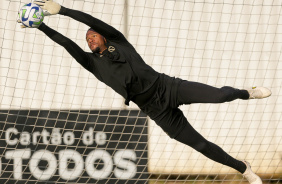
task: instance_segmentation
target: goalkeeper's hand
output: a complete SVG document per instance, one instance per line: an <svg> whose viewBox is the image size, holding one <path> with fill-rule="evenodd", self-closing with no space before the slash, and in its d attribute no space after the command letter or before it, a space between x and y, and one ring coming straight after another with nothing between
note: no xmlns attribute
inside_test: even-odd
<svg viewBox="0 0 282 184"><path fill-rule="evenodd" d="M21 24L21 28L27 28L25 25ZM21 23L23 22L19 19L18 18L17 23Z"/></svg>
<svg viewBox="0 0 282 184"><path fill-rule="evenodd" d="M44 11L44 15L46 16L58 14L61 8L61 5L57 3L52 0L37 0L35 1L34 2L34 3L40 6L43 10L46 10L46 12Z"/></svg>

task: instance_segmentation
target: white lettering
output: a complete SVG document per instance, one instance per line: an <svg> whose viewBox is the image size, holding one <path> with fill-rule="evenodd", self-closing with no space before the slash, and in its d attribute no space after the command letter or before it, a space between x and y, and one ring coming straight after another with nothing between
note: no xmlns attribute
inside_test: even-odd
<svg viewBox="0 0 282 184"><path fill-rule="evenodd" d="M37 137L40 136L40 132L39 131L35 131L37 132L34 132L32 138L33 136L33 142L32 140L33 144L34 145L38 144L38 142Z"/></svg>
<svg viewBox="0 0 282 184"><path fill-rule="evenodd" d="M27 132L22 132L20 136L20 141L21 145L29 145L30 143L30 137L31 137L29 133Z"/></svg>
<svg viewBox="0 0 282 184"><path fill-rule="evenodd" d="M115 176L120 179L128 179L132 178L136 175L137 169L137 168L134 162L131 161L136 161L136 153L132 150L118 150L114 156L114 162L117 166L114 171ZM122 169L119 169L120 168Z"/></svg>
<svg viewBox="0 0 282 184"><path fill-rule="evenodd" d="M29 165L30 170L34 177L39 180L47 180L51 178L55 173L57 168L57 162L56 158L50 151L46 150L39 150L34 153L30 160ZM45 160L49 163L47 164L48 168L44 170L39 169L38 165L40 161L41 160Z"/></svg>
<svg viewBox="0 0 282 184"><path fill-rule="evenodd" d="M22 179L22 160L30 158L31 152L31 150L29 149L20 149L22 150L17 149L19 150L6 151L5 156L6 159L13 159L13 163L14 169L13 167L14 178L17 179Z"/></svg>
<svg viewBox="0 0 282 184"><path fill-rule="evenodd" d="M53 144L57 145L62 144L61 136L60 129L58 128L54 128L51 135L51 144Z"/></svg>
<svg viewBox="0 0 282 184"><path fill-rule="evenodd" d="M22 163L23 159L30 159L29 164L29 168L31 173L36 179L41 180L48 180L52 178L58 169L59 174L62 179L67 180L74 180L78 178L82 173L84 169L84 162L83 158L80 153L74 150L63 150L59 151L59 163L57 163L57 160L53 153L47 150L41 150L35 151L31 158L31 149L24 149L20 150L6 151L5 156L6 159L13 159L13 171L15 179L22 179ZM98 180L105 179L113 172L116 178L123 179L131 179L136 175L137 171L137 167L135 163L137 158L136 153L132 150L120 150L116 152L113 158L108 152L104 150L97 149L90 152L87 156L85 162L85 169L88 175L92 178ZM45 170L39 167L40 160L45 160L48 162ZM69 168L69 163L74 163L74 168ZM0 158L0 173L2 169L1 164L2 160ZM117 168L113 168L113 164L115 164ZM98 168L97 164L102 164Z"/></svg>
<svg viewBox="0 0 282 184"><path fill-rule="evenodd" d="M10 139L11 135L10 134L12 133L16 135L18 134L18 130L15 128L9 128L6 130L5 139L7 144L10 145L16 145L18 141L18 139L16 138L13 140Z"/></svg>
<svg viewBox="0 0 282 184"><path fill-rule="evenodd" d="M62 179L68 180L72 180L76 179L80 176L83 171L84 167L84 162L82 156L77 151L73 150L63 150L59 152L59 175L60 175ZM75 168L71 169L68 168L69 160L73 160L75 164Z"/></svg>
<svg viewBox="0 0 282 184"><path fill-rule="evenodd" d="M93 143L93 129L91 126L88 131L86 131L83 135L83 140L82 140L85 146L86 145L92 145Z"/></svg>
<svg viewBox="0 0 282 184"><path fill-rule="evenodd" d="M97 132L95 136L95 140L98 145L102 145L106 144L106 141L107 137L106 133L102 132Z"/></svg>
<svg viewBox="0 0 282 184"><path fill-rule="evenodd" d="M25 146L30 145L31 141L34 146L40 142L41 142L46 145L50 143L54 145L58 145L62 144L63 140L66 145L73 145L75 141L75 136L74 132L68 131L64 133L63 138L59 128L54 128L51 133L44 129L40 132L38 131L31 133L25 131L25 132L20 133L20 137L19 139L17 138L11 139L12 135L16 135L19 134L18 130L15 128L8 128L5 132L5 139L8 145L15 145L19 142L21 143L20 144ZM92 145L94 142L94 134L93 127L90 127L89 130L84 132L82 137L82 141L84 145L89 146L87 145ZM95 137L95 141L97 145L105 145L107 142L107 137L106 133L102 132L96 132Z"/></svg>
<svg viewBox="0 0 282 184"><path fill-rule="evenodd" d="M49 135L50 137L50 133L45 129L44 129L41 134L43 138L41 139L43 139L43 143L47 145L49 142L47 138L48 138Z"/></svg>
<svg viewBox="0 0 282 184"><path fill-rule="evenodd" d="M91 151L86 157L85 162L81 154L75 150L68 149L62 150L58 152L58 162L55 156L56 153L46 150L35 150L31 158L31 149L17 149L9 151L5 151L5 159L13 159L13 167L14 179L22 179L23 171L23 159L29 159L29 168L32 175L39 180L50 180L55 174L58 168L59 177L65 180L74 180L80 177L85 168L86 173L92 178L98 180L107 179L112 172L117 179L129 179L134 177L137 172L137 167L135 163L137 158L136 153L132 150L125 149L123 150L117 150L114 156L110 155L110 153L105 150L100 149L96 149ZM59 145L63 143L67 145L73 145L75 142L75 135L71 130L64 133L61 133L59 128L53 128L52 133L48 132L45 128L40 132L38 131L31 133L25 131L19 134L19 131L15 128L8 128L5 132L5 140L8 145L17 145L19 141L22 146L27 146L31 144L35 145L41 142L45 144ZM105 145L107 142L107 134L101 131L94 134L94 130L91 126L89 130L84 132L81 138L84 145L92 145L94 142L98 145ZM40 168L40 160L46 160L48 163L44 169ZM0 157L0 174L2 170L2 161ZM69 166L69 162L74 165Z"/></svg>
<svg viewBox="0 0 282 184"><path fill-rule="evenodd" d="M68 131L68 132L65 133L63 139L64 137L64 143L67 145L72 145L73 144L75 140L75 136L73 132Z"/></svg>
<svg viewBox="0 0 282 184"><path fill-rule="evenodd" d="M94 150L89 153L85 161L85 165L86 171L90 177L91 177L97 180L104 179L105 179L109 176L112 171L113 167L113 162L111 156L107 151L101 150L97 149L99 150ZM103 168L99 170L94 167L94 166L96 160L102 160L103 162Z"/></svg>

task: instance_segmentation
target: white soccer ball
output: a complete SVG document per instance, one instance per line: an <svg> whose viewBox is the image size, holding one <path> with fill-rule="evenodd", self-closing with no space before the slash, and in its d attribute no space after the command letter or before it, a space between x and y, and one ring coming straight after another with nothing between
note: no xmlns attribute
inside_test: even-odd
<svg viewBox="0 0 282 184"><path fill-rule="evenodd" d="M25 5L20 9L19 13L19 17L23 25L27 27L38 28L41 24L43 22L44 16L42 8L36 4L32 3L30 3Z"/></svg>

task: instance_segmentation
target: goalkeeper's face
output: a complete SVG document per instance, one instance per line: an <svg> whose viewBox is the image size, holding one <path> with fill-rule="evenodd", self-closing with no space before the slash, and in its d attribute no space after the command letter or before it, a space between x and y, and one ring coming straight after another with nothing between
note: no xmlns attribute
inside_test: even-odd
<svg viewBox="0 0 282 184"><path fill-rule="evenodd" d="M93 53L100 53L100 54L106 49L108 48L105 46L106 40L103 36L96 32L92 30L89 30L86 35L86 40L90 49Z"/></svg>

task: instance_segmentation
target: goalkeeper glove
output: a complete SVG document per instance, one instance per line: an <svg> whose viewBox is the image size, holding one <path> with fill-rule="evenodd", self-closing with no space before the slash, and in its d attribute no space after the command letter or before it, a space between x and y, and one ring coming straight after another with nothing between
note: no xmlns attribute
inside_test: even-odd
<svg viewBox="0 0 282 184"><path fill-rule="evenodd" d="M21 23L23 22L19 19L17 19L17 23ZM21 28L27 28L25 25L21 24Z"/></svg>
<svg viewBox="0 0 282 184"><path fill-rule="evenodd" d="M46 16L58 14L61 8L61 5L57 3L52 0L41 0L39 1L34 1L34 3L38 5L44 10L46 10L46 12L44 12L45 17Z"/></svg>

